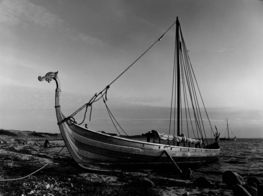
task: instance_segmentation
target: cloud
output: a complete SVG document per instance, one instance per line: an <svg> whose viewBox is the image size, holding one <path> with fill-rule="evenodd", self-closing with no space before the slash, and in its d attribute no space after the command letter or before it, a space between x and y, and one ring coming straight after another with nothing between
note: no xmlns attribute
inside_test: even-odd
<svg viewBox="0 0 263 196"><path fill-rule="evenodd" d="M0 56L0 89L4 86L12 86L27 87L31 87L35 84L37 80L36 81L37 74L47 72L45 71L51 69L49 66L45 65L46 66L41 66L37 63L28 59L24 59L23 57L17 55L13 55L9 53L11 52L7 52L5 53L1 53Z"/></svg>
<svg viewBox="0 0 263 196"><path fill-rule="evenodd" d="M0 4L0 23L5 24L12 26L20 24L26 24L29 22L38 25L48 27L54 27L63 23L63 21L55 15L51 13L50 13L44 8L40 6L34 4L27 0L3 0Z"/></svg>
<svg viewBox="0 0 263 196"><path fill-rule="evenodd" d="M79 41L83 42L84 43L92 46L96 46L105 47L106 45L106 43L105 43L101 40L97 38L84 33L78 32L74 32L74 34L72 34L71 38L74 39L76 38L80 40Z"/></svg>

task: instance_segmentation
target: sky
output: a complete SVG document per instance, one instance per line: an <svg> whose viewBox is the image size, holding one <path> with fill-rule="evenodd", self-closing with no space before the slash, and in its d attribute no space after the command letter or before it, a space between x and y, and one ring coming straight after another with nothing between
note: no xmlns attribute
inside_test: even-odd
<svg viewBox="0 0 263 196"><path fill-rule="evenodd" d="M0 128L11 129L57 132L57 128L54 107L54 84L39 83L37 77L51 71L59 71L59 76L62 88L62 106L65 114L70 114L81 105L89 100L92 95L101 90L121 72L171 25L178 15L190 57L195 70L204 99L212 120L221 130L225 130L226 118L229 120L233 133L239 137L263 137L263 93L262 89L263 77L263 27L262 23L263 13L263 1L257 0L222 0L218 1L204 0L132 0L84 0L0 0ZM172 31L133 67L111 86L108 95L110 104L124 126L131 130L141 130L166 127L169 114L169 108L172 76L174 37L174 32ZM108 117L102 111L102 106L98 105L98 109L94 116L93 120L98 122L97 126L101 129L108 127Z"/></svg>

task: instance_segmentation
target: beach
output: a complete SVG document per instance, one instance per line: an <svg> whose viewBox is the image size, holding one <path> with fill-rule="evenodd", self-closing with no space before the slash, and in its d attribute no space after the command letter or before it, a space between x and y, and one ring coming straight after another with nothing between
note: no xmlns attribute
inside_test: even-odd
<svg viewBox="0 0 263 196"><path fill-rule="evenodd" d="M1 146L0 152L1 166L0 193L3 195L227 195L233 195L233 188L227 185L222 179L225 171L231 171L239 173L244 178L244 182L251 176L256 177L262 181L262 166L260 152L252 154L250 152L259 149L255 148L245 140L233 144L227 143L222 143L222 156L218 162L197 167L191 168L192 174L189 179L178 176L171 166L170 172L149 170L144 169L140 170L108 169L102 168L92 165L87 169L83 169L77 165L71 157L66 148L60 134L52 134L27 131L0 130ZM237 150L243 144L247 142L246 151L239 150L239 154L233 154L235 145ZM261 140L257 140L253 143L259 147L263 144Z"/></svg>

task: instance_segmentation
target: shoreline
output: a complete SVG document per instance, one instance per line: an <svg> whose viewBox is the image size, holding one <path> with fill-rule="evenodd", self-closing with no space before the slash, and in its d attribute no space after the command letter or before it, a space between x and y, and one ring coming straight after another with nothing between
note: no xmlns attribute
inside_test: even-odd
<svg viewBox="0 0 263 196"><path fill-rule="evenodd" d="M224 173L215 171L214 175L218 177L211 177L204 170L203 172L194 170L190 179L183 179L178 177L178 175L172 172L163 172L151 170L126 171L122 170L107 170L91 165L89 170L82 169L76 164L69 154L58 134L54 135L47 134L42 132L37 134L29 131L22 133L18 131L14 132L5 130L4 134L0 132L0 148L0 172L0 194L5 195L77 195L75 194L84 195L86 194L91 195L201 195L224 195L226 196L233 195L233 187L227 185L223 180ZM40 171L22 180L12 181L4 181L8 179L19 178L27 175L37 170L46 164L47 166ZM44 143L47 138L49 141L49 146L44 149Z"/></svg>

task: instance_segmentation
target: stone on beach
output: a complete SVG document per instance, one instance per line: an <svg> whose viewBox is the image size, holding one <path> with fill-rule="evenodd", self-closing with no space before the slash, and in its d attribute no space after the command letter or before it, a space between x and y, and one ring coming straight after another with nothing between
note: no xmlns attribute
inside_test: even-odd
<svg viewBox="0 0 263 196"><path fill-rule="evenodd" d="M56 155L64 144L63 140L56 140L49 138L50 144L50 148L42 148L46 137L32 138L27 138L27 143L19 142L22 140L15 140L12 138L5 139L6 143L2 143L0 151L3 170L0 177L5 178L14 178L24 176L41 167L48 162L50 164L44 170L22 181L7 182L1 183L0 195L77 195L81 194L86 195L149 195L153 196L162 195L195 195L214 196L218 195L231 196L234 190L235 195L256 196L263 196L263 185L259 178L252 176L248 176L245 182L239 174L229 171L224 173L223 182L217 179L211 178L203 172L201 176L196 172L193 173L191 169L184 169L184 175L180 177L177 175L170 173L149 172L149 170L131 171L127 171L115 170L111 171L90 165L89 170L84 170L78 167L65 147L60 155ZM239 184L239 188L233 185L229 185L229 181L235 184ZM193 176L192 180L185 176ZM221 172L216 172L217 177Z"/></svg>

